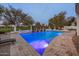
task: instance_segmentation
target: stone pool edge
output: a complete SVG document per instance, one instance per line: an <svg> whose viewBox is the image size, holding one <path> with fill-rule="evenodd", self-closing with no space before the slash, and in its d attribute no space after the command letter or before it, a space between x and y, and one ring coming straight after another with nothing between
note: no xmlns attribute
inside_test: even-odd
<svg viewBox="0 0 79 59"><path fill-rule="evenodd" d="M11 50L10 48L11 52L11 56L39 56L39 54L26 42L19 34L19 33L15 34L14 33L16 40L16 44L11 46ZM15 50L16 50L16 51L15 52Z"/></svg>
<svg viewBox="0 0 79 59"><path fill-rule="evenodd" d="M71 56L71 55L75 56L76 55L77 57L78 53L73 42L73 39L72 41L74 34L75 36L75 31L69 31L71 32L66 32L61 35L56 37L51 41L46 49L43 54L43 56ZM61 46L61 44L62 44L62 45Z"/></svg>

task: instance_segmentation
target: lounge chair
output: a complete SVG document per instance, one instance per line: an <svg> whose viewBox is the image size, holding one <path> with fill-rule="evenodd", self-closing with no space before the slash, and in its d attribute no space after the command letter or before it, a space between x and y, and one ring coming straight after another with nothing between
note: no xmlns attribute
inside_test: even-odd
<svg viewBox="0 0 79 59"><path fill-rule="evenodd" d="M16 42L16 39L12 38L10 39L0 40L0 44L8 43L12 43Z"/></svg>

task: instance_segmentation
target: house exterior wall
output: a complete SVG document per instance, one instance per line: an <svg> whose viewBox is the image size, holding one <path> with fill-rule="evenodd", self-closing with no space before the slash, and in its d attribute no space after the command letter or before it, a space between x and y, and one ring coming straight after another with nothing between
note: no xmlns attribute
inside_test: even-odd
<svg viewBox="0 0 79 59"><path fill-rule="evenodd" d="M77 28L77 34L79 37L79 3L76 3L75 5L75 9L77 17L76 16Z"/></svg>

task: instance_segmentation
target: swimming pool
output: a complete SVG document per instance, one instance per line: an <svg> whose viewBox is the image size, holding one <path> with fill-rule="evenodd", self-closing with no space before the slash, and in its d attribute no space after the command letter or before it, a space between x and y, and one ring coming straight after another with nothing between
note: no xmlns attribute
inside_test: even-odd
<svg viewBox="0 0 79 59"><path fill-rule="evenodd" d="M50 40L53 40L53 38L55 38L57 36L61 35L63 33L59 31L46 31L44 32L38 32L26 33L22 33L20 34L22 38L32 46L39 54L40 55L42 55L46 48L47 46L48 48L48 44L52 41Z"/></svg>

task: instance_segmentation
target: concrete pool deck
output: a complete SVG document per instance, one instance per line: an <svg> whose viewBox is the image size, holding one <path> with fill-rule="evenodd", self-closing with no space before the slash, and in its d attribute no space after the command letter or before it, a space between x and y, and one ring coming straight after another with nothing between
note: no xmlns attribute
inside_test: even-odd
<svg viewBox="0 0 79 59"><path fill-rule="evenodd" d="M79 55L76 49L74 44L74 45L73 40L72 40L76 32L75 31L69 31L69 32L66 32L61 35L56 37L54 40L52 40L48 47L46 48L46 50L44 51L43 56L75 56L76 55L76 56ZM39 56L39 54L17 33L17 34L16 33L9 34L10 36L9 36L10 38L16 38L16 43L15 44L8 45L8 47L10 47L9 49L10 49L10 56ZM2 47L5 47L6 50L8 49L5 46L2 46ZM7 46L7 45L6 45ZM1 49L1 48L0 49ZM3 50L4 50L4 49Z"/></svg>

